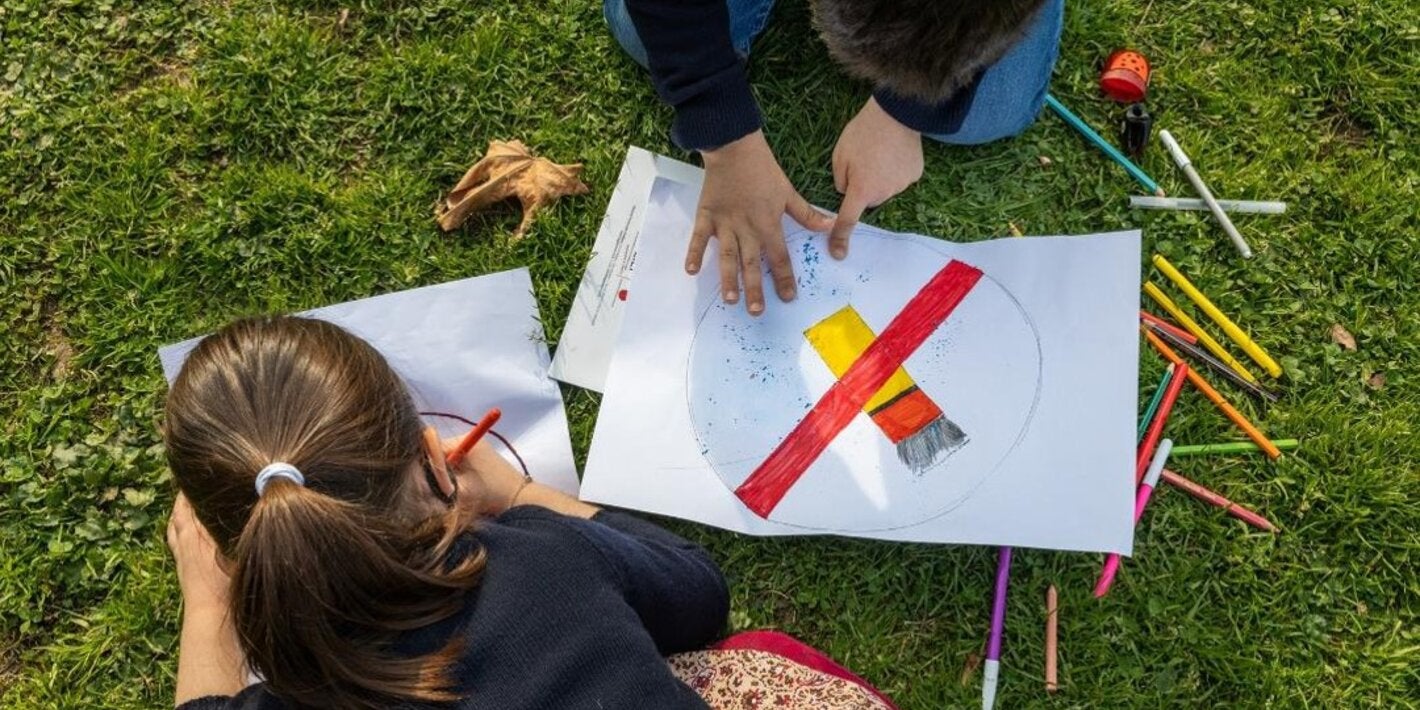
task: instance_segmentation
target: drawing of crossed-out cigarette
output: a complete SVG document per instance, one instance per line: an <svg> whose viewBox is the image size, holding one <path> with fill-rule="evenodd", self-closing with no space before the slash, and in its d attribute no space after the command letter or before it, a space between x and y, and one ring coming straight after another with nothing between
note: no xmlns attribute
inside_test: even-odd
<svg viewBox="0 0 1420 710"><path fill-rule="evenodd" d="M966 444L967 436L915 382L903 367L899 366L893 375L861 408L889 440L896 445L899 459L915 473L923 472L941 457ZM805 337L836 377L841 377L872 343L877 336L852 306L846 306L804 331Z"/></svg>

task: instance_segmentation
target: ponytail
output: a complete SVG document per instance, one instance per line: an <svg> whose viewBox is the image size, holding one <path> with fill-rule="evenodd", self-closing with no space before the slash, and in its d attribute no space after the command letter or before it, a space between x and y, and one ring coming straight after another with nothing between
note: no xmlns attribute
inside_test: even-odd
<svg viewBox="0 0 1420 710"><path fill-rule="evenodd" d="M164 430L168 459L178 485L225 556L234 562L231 615L250 666L265 677L272 692L293 707L367 708L447 703L467 692L456 685L451 672L462 650L457 633L441 649L421 655L399 652L399 635L457 614L480 578L487 556L476 544L459 558L449 555L474 522L473 503L464 502L430 513L428 489L414 471L424 455L423 424L405 386L381 355L366 343L329 322L284 317L240 320L204 339L190 354L168 394Z"/></svg>
<svg viewBox="0 0 1420 710"><path fill-rule="evenodd" d="M291 479L272 479L258 500L236 544L231 608L235 625L251 666L263 675L273 693L301 707L381 708L404 703L445 704L461 697L450 673L463 649L457 635L440 650L421 656L399 655L393 647L400 632L431 625L456 613L465 600L462 592L476 586L486 558L481 548L445 571L445 555L466 525L455 522L472 514L456 508L425 525L415 539L355 505L302 487Z"/></svg>

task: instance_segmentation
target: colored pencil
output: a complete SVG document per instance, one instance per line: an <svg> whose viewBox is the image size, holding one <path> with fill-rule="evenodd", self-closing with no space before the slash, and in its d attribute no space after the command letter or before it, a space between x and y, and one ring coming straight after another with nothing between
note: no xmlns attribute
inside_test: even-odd
<svg viewBox="0 0 1420 710"><path fill-rule="evenodd" d="M1172 378L1142 443L1139 448L1136 463L1136 483L1144 479L1156 446L1160 440L1166 421L1187 377L1191 370L1185 363L1178 362Z"/></svg>
<svg viewBox="0 0 1420 710"><path fill-rule="evenodd" d="M1188 343L1169 331L1158 327L1151 323L1145 324L1162 338L1189 356L1205 364L1208 368L1221 375L1249 394L1266 401L1275 402L1281 399L1279 395L1262 387L1260 384L1249 382L1241 377L1232 369L1196 345Z"/></svg>
<svg viewBox="0 0 1420 710"><path fill-rule="evenodd" d="M501 417L501 410L495 407L488 411L460 442L456 448L447 455L446 459L449 469L456 469L463 459L473 448L477 443Z"/></svg>
<svg viewBox="0 0 1420 710"><path fill-rule="evenodd" d="M1046 597L1047 615L1046 621L1045 644L1046 657L1045 662L1045 682L1047 692L1052 693L1058 691L1057 666L1058 630L1058 595L1056 587L1052 584L1048 586Z"/></svg>
<svg viewBox="0 0 1420 710"><path fill-rule="evenodd" d="M1166 369L1139 421L1137 437L1139 443L1141 443L1150 423L1174 373L1176 366L1170 363Z"/></svg>
<svg viewBox="0 0 1420 710"><path fill-rule="evenodd" d="M1170 453L1173 444L1171 439L1164 439L1159 445L1157 452L1148 466L1147 473L1141 480L1136 495L1134 522L1136 527L1159 480ZM1121 563L1121 556L1117 553L1111 553L1107 557L1094 590L1094 596L1098 598L1108 593Z"/></svg>
<svg viewBox="0 0 1420 710"><path fill-rule="evenodd" d="M1139 209L1206 211L1210 209L1204 200L1193 198L1178 198L1133 195L1129 196L1129 207ZM1241 214L1282 214L1286 212L1287 202L1276 201L1216 200L1217 204L1226 212Z"/></svg>
<svg viewBox="0 0 1420 710"><path fill-rule="evenodd" d="M1002 546L998 553L998 566L993 599L991 628L984 668L982 695L983 710L991 710L994 704L999 674L999 664L1006 606L1007 591L1012 552L1012 547Z"/></svg>
<svg viewBox="0 0 1420 710"><path fill-rule="evenodd" d="M1143 287L1146 294L1168 312L1178 323L1195 336L1206 349L1249 382L1257 383L1256 377L1224 348L1195 321L1185 313L1153 282L1145 282Z"/></svg>
<svg viewBox="0 0 1420 710"><path fill-rule="evenodd" d="M1240 429L1272 459L1276 459L1281 456L1281 452L1258 428L1253 425L1215 389L1195 371L1188 370L1187 379L1206 397L1211 401ZM1163 357L1176 364L1182 362L1181 358L1150 330L1141 326L1149 342Z"/></svg>
<svg viewBox="0 0 1420 710"><path fill-rule="evenodd" d="M1281 375L1283 368L1272 358L1244 331L1223 313L1176 268L1163 255L1155 254L1152 259L1154 266L1171 281L1236 344L1255 362L1262 367L1274 378Z"/></svg>
<svg viewBox="0 0 1420 710"><path fill-rule="evenodd" d="M1173 453L1174 457L1193 455L1222 454L1247 453L1257 452L1261 450L1257 444L1250 442L1228 442L1208 444L1175 446ZM1295 439L1279 439L1271 441L1275 447L1283 451L1295 449L1299 446L1299 441Z"/></svg>
<svg viewBox="0 0 1420 710"><path fill-rule="evenodd" d="M1081 119L1062 104L1053 95L1047 94L1045 98L1046 104L1067 123L1075 129L1123 168L1150 192L1157 196L1165 196L1164 192L1155 181L1117 149L1103 138Z"/></svg>
<svg viewBox="0 0 1420 710"><path fill-rule="evenodd" d="M1141 309L1140 314L1140 319L1159 328L1172 333L1179 338L1194 344L1198 342L1195 336L1162 318Z"/></svg>
<svg viewBox="0 0 1420 710"><path fill-rule="evenodd" d="M1219 494L1168 469L1164 469L1162 476L1163 480L1173 486L1181 489L1201 501L1223 509L1229 515L1259 529L1270 532L1277 532L1277 528L1266 518L1238 504Z"/></svg>

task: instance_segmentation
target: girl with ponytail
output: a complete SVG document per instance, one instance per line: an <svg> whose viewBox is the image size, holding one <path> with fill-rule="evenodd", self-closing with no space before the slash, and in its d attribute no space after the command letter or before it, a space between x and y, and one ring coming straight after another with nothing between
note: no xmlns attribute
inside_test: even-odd
<svg viewBox="0 0 1420 710"><path fill-rule="evenodd" d="M403 383L374 348L333 324L296 317L240 320L203 340L190 355L167 397L164 430L168 459L180 492L168 533L184 596L176 701L183 710L230 708L382 708L705 707L698 695L674 677L663 656L704 646L721 632L729 609L724 577L702 549L635 517L596 508L524 477L484 442L454 470L446 469L444 451L457 442L439 440L425 427Z"/></svg>

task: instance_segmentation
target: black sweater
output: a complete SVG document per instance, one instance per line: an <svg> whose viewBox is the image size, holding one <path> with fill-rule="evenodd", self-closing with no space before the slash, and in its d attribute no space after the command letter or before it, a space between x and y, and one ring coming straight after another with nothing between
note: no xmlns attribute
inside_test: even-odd
<svg viewBox="0 0 1420 710"><path fill-rule="evenodd" d="M460 613L444 622L409 633L401 645L410 654L436 650L455 632L466 636L469 647L454 673L467 697L456 707L513 710L520 708L705 708L703 700L670 673L663 655L703 647L722 633L729 609L725 578L703 549L647 522L622 513L603 511L590 520L567 517L536 506L520 506L477 528L454 554L468 554L477 539L488 553L487 565L481 582ZM178 710L226 710L234 708L286 708L259 683L232 697L205 697L182 704Z"/></svg>
<svg viewBox="0 0 1420 710"><path fill-rule="evenodd" d="M726 0L626 0L627 9L647 52L650 70L658 95L676 110L670 137L685 150L710 149L725 145L760 128L763 121L748 82L744 61L733 48ZM885 111L904 125L926 134L947 134L957 131L971 105L980 76L939 105L924 104L879 90L873 94Z"/></svg>

